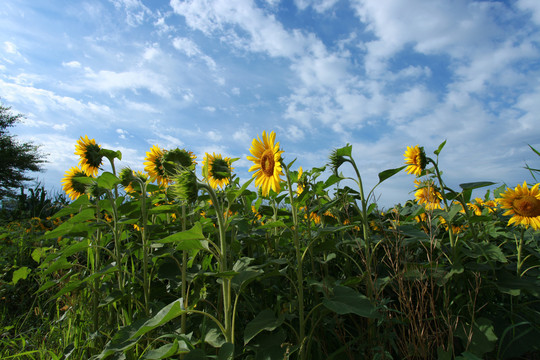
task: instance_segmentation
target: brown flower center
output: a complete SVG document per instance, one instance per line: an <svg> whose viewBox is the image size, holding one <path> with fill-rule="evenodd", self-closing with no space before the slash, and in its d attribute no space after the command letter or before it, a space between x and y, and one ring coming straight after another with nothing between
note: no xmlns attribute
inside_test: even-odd
<svg viewBox="0 0 540 360"><path fill-rule="evenodd" d="M261 168L264 174L269 177L274 175L274 167L275 166L274 157L273 151L269 149L265 151L261 157Z"/></svg>
<svg viewBox="0 0 540 360"><path fill-rule="evenodd" d="M513 202L513 208L515 212L519 215L526 217L535 217L540 216L540 200L533 196L528 195L515 199Z"/></svg>

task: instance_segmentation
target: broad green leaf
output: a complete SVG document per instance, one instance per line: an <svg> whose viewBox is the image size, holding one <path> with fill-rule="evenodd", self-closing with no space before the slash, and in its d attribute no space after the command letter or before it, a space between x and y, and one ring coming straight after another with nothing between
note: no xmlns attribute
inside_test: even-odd
<svg viewBox="0 0 540 360"><path fill-rule="evenodd" d="M458 185L464 190L470 190L479 188L487 186L490 186L495 184L494 182L484 181L480 182L463 183Z"/></svg>
<svg viewBox="0 0 540 360"><path fill-rule="evenodd" d="M408 166L406 165L398 168L390 169L388 169L383 171L378 174L379 179L379 183L381 183L387 179L398 173L402 170Z"/></svg>
<svg viewBox="0 0 540 360"><path fill-rule="evenodd" d="M74 265L73 264L67 261L68 260L64 257L60 257L51 265L45 270L43 274L46 275L55 272L59 270L70 268ZM46 264L42 264L39 268L44 268Z"/></svg>
<svg viewBox="0 0 540 360"><path fill-rule="evenodd" d="M114 158L116 158L120 160L122 159L122 154L120 151L116 151L107 149L100 149L100 155L107 157L111 162Z"/></svg>
<svg viewBox="0 0 540 360"><path fill-rule="evenodd" d="M323 188L327 188L343 180L344 179L334 174L331 174L325 182Z"/></svg>
<svg viewBox="0 0 540 360"><path fill-rule="evenodd" d="M55 219L63 216L68 215L75 213L79 213L82 209L92 205L91 204L88 196L80 196L73 202L59 211L51 217L51 219Z"/></svg>
<svg viewBox="0 0 540 360"><path fill-rule="evenodd" d="M31 255L32 259L39 264L41 261L41 259L45 257L48 251L52 249L51 247L38 247L34 249Z"/></svg>
<svg viewBox="0 0 540 360"><path fill-rule="evenodd" d="M465 346L470 340L468 350L478 356L482 357L493 350L498 339L497 335L495 333L492 321L486 318L478 318L472 326L468 325L465 327L459 327L456 332L456 336L460 338ZM472 330L472 335L468 333ZM463 330L467 328L467 331Z"/></svg>
<svg viewBox="0 0 540 360"><path fill-rule="evenodd" d="M244 346L257 335L263 331L271 331L277 328L282 324L284 320L283 316L276 318L273 311L269 309L265 309L260 313L250 322L246 326L244 332Z"/></svg>
<svg viewBox="0 0 540 360"><path fill-rule="evenodd" d="M191 229L179 232L171 235L163 239L156 241L159 243L174 243L178 251L179 250L199 250L206 249L201 241L206 239L202 231L202 226L200 222L196 222Z"/></svg>
<svg viewBox="0 0 540 360"><path fill-rule="evenodd" d="M179 346L178 340L174 339L173 343L166 344L156 349L148 350L141 359L148 360L152 360L165 359L174 356L178 354Z"/></svg>
<svg viewBox="0 0 540 360"><path fill-rule="evenodd" d="M71 233L88 231L90 229L87 221L95 219L95 213L94 209L86 208L76 215L66 221L53 230L46 233L42 236L46 239L62 236Z"/></svg>
<svg viewBox="0 0 540 360"><path fill-rule="evenodd" d="M323 305L332 311L340 315L347 314L355 314L363 317L376 319L380 317L380 315L369 299L364 295L348 287L337 285L333 290L334 293L332 297L323 299Z"/></svg>
<svg viewBox="0 0 540 360"><path fill-rule="evenodd" d="M220 350L219 350L217 359L220 360L232 360L234 357L234 344L227 342L221 346Z"/></svg>
<svg viewBox="0 0 540 360"><path fill-rule="evenodd" d="M109 172L103 172L97 179L97 183L99 187L110 190L117 184L120 183L120 179L113 174Z"/></svg>
<svg viewBox="0 0 540 360"><path fill-rule="evenodd" d="M341 148L335 150L336 155L341 156L346 156L351 157L352 153L352 145L348 144L347 145Z"/></svg>
<svg viewBox="0 0 540 360"><path fill-rule="evenodd" d="M27 267L20 267L20 268L14 271L13 273L12 280L12 284L15 285L17 284L19 280L24 279L26 279L29 274L31 273L31 269Z"/></svg>
<svg viewBox="0 0 540 360"><path fill-rule="evenodd" d="M446 140L444 141L439 145L438 149L434 151L434 154L438 156L444 147L446 143Z"/></svg>
<svg viewBox="0 0 540 360"><path fill-rule="evenodd" d="M177 317L186 312L185 310L182 310L182 306L181 299L177 299L163 308L153 317L145 322L131 337L132 338L139 337Z"/></svg>
<svg viewBox="0 0 540 360"><path fill-rule="evenodd" d="M282 345L285 343L286 336L284 331L280 328L270 333L267 333L251 341L250 346L251 347L255 348L255 360L282 360L286 358L285 353L292 349Z"/></svg>

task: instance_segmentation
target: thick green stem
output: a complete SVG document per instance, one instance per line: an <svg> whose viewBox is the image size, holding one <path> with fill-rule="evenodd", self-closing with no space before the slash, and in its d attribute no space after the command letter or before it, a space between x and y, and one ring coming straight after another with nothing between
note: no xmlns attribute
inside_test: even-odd
<svg viewBox="0 0 540 360"><path fill-rule="evenodd" d="M187 252L185 249L182 253L181 276L182 296L183 306L185 310L187 307ZM181 330L182 334L186 334L187 313L182 313L181 318ZM182 206L182 231L186 231L186 206L184 203Z"/></svg>
<svg viewBox="0 0 540 360"><path fill-rule="evenodd" d="M285 165L285 167L289 196L291 205L293 222L294 226L293 233L293 239L295 248L297 264L296 269L297 290L298 300L299 324L299 340L300 346L299 355L302 360L306 358L306 350L304 345L305 337L305 326L303 278L303 260L298 231L298 216L293 194L289 170Z"/></svg>
<svg viewBox="0 0 540 360"><path fill-rule="evenodd" d="M223 210L212 187L203 183L198 183L199 188L202 188L207 191L210 196L215 209L218 225L220 244L220 255L219 260L220 272L224 273L228 271L228 258L226 239L226 227L224 217ZM226 342L234 343L234 330L232 324L231 279L228 277L222 277L222 284L223 306L224 326L225 332L224 334Z"/></svg>

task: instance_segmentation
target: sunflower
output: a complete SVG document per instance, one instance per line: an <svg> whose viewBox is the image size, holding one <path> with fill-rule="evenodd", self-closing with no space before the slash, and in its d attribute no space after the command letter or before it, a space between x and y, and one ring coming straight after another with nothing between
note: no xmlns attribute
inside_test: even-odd
<svg viewBox="0 0 540 360"><path fill-rule="evenodd" d="M82 170L77 167L72 167L71 169L65 172L65 175L61 182L63 185L63 189L69 197L73 200L77 199L81 195L85 194L87 186L83 182L74 181L74 179L79 178L84 178L88 177Z"/></svg>
<svg viewBox="0 0 540 360"><path fill-rule="evenodd" d="M146 152L146 156L145 160L148 160L142 164L146 167L144 169L148 174L151 181L157 180L158 185L166 187L169 183L169 179L165 171L163 166L165 151L161 149L156 145L151 147L150 152Z"/></svg>
<svg viewBox="0 0 540 360"><path fill-rule="evenodd" d="M255 186L260 187L262 191L262 196L267 196L271 188L277 193L279 193L281 189L280 182L280 175L283 175L281 164L281 154L284 152L279 149L279 142L275 144L275 133L272 131L269 135L263 130L262 140L258 137L252 141L250 152L253 156L248 156L247 159L253 161L254 165L248 171L256 171L253 175L255 178Z"/></svg>
<svg viewBox="0 0 540 360"><path fill-rule="evenodd" d="M442 209L440 203L442 199L442 196L435 186L432 181L418 182L420 181L415 180L415 185L418 189L415 193L415 199L417 203L421 205L424 204L426 210Z"/></svg>
<svg viewBox="0 0 540 360"><path fill-rule="evenodd" d="M502 195L499 199L502 209L509 209L502 215L513 215L508 222L508 225L514 224L518 225L522 225L526 228L530 226L536 230L540 230L540 189L539 191L540 182L529 189L526 182L524 182L523 185L519 185L513 190L509 188Z"/></svg>
<svg viewBox="0 0 540 360"><path fill-rule="evenodd" d="M86 134L83 139L82 135L77 142L75 154L80 156L79 165L84 173L89 176L97 177L98 170L102 163L102 159L103 157L100 153L100 145L96 144L95 139L89 139Z"/></svg>
<svg viewBox="0 0 540 360"><path fill-rule="evenodd" d="M203 160L203 176L208 182L212 188L217 189L217 187L223 188L230 182L231 173L234 168L231 167L231 159L228 157L222 158L222 155L213 153L212 155L205 153Z"/></svg>
<svg viewBox="0 0 540 360"><path fill-rule="evenodd" d="M407 146L407 150L404 154L405 160L405 164L408 164L406 171L409 174L413 174L417 176L421 175L422 170L424 170L427 162L425 153L423 147L416 146L411 148L412 147Z"/></svg>

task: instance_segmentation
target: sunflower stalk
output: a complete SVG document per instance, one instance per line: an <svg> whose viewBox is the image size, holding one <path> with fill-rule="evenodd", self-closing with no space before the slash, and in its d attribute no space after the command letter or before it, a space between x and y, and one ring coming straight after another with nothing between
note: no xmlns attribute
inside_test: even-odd
<svg viewBox="0 0 540 360"><path fill-rule="evenodd" d="M438 165L438 152L437 155L437 162L430 158L427 158L427 161L432 163L434 167L436 176L439 183L439 186L441 190L440 194L441 194L445 208L445 212L449 212L450 208L449 209L448 201L446 196L446 192L444 190L446 187L443 181ZM452 225L454 225L450 218L448 221L448 232L450 241L450 245L454 253L455 253L456 240Z"/></svg>
<svg viewBox="0 0 540 360"><path fill-rule="evenodd" d="M299 322L299 333L298 331L300 345L299 356L301 360L306 359L306 349L304 345L305 337L305 320L303 291L304 293L303 284L303 258L300 246L300 243L298 231L298 217L296 205L294 199L289 168L284 164L281 165L285 170L292 213L293 223L294 227L293 232L293 238L295 249L297 263L296 272L298 302Z"/></svg>
<svg viewBox="0 0 540 360"><path fill-rule="evenodd" d="M227 272L228 270L226 235L226 226L221 204L218 200L216 194L211 186L205 183L201 183L197 183L198 187L208 192L214 206L218 223L220 246L220 252L218 260L221 274ZM223 334L225 337L225 341L234 344L234 330L232 326L232 319L233 315L232 313L231 290L232 280L228 277L223 277L221 282L222 288L224 325L223 330L224 330Z"/></svg>

